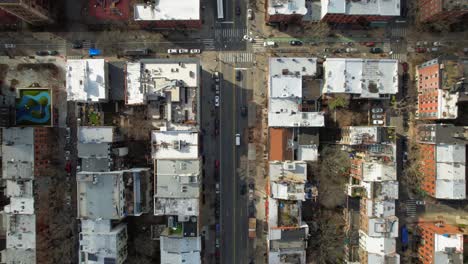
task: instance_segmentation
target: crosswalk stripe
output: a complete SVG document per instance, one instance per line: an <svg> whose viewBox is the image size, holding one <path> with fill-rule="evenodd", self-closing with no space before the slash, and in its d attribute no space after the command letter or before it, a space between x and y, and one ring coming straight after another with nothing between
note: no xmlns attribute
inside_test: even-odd
<svg viewBox="0 0 468 264"><path fill-rule="evenodd" d="M254 60L254 54L246 52L227 52L221 54L221 60L226 62L235 63L244 63L253 62Z"/></svg>

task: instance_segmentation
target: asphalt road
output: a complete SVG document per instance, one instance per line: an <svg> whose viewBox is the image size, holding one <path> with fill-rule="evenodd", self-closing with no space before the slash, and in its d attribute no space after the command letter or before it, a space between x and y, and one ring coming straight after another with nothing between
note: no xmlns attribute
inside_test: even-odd
<svg viewBox="0 0 468 264"><path fill-rule="evenodd" d="M240 107L247 104L246 99L246 88L248 81L246 70L242 70L242 81L236 81L235 74L236 69L235 65L222 63L221 68L223 79L221 90L220 117L220 157L221 205L220 215L221 229L221 263L226 264L248 263L248 227L247 198L246 194L241 194L242 185L246 184L244 181L240 161L240 155L246 155L247 145L247 136L246 131L247 123L247 119L241 116ZM238 132L241 136L241 145L236 147L235 136Z"/></svg>

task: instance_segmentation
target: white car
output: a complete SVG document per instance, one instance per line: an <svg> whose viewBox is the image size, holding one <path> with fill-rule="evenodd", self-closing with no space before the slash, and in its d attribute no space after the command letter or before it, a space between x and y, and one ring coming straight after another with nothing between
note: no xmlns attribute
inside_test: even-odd
<svg viewBox="0 0 468 264"><path fill-rule="evenodd" d="M216 95L215 98L215 106L218 107L219 107L220 101L219 95Z"/></svg>
<svg viewBox="0 0 468 264"><path fill-rule="evenodd" d="M243 37L243 41L244 40L251 42L254 42L254 38L247 35L244 35Z"/></svg>
<svg viewBox="0 0 468 264"><path fill-rule="evenodd" d="M5 48L8 48L6 49L10 48L14 48L17 46L14 44L4 44Z"/></svg>
<svg viewBox="0 0 468 264"><path fill-rule="evenodd" d="M189 53L189 50L187 49L180 49L178 50L179 54L185 54Z"/></svg>
<svg viewBox="0 0 468 264"><path fill-rule="evenodd" d="M247 18L251 20L253 19L253 13L252 9L248 9L247 12Z"/></svg>
<svg viewBox="0 0 468 264"><path fill-rule="evenodd" d="M176 49L168 49L168 54L178 54L178 50Z"/></svg>
<svg viewBox="0 0 468 264"><path fill-rule="evenodd" d="M382 120L373 120L372 124L373 122L373 125L383 125L384 123L384 121Z"/></svg>
<svg viewBox="0 0 468 264"><path fill-rule="evenodd" d="M201 52L201 50L199 49L190 49L190 53L193 54L200 54Z"/></svg>

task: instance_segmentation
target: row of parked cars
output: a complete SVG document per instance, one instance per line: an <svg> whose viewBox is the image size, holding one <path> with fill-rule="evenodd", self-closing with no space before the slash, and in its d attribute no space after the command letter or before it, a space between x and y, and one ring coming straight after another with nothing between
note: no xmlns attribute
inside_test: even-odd
<svg viewBox="0 0 468 264"><path fill-rule="evenodd" d="M180 49L168 49L167 53L170 54L200 54L201 52L201 50L199 49L188 49L182 48Z"/></svg>

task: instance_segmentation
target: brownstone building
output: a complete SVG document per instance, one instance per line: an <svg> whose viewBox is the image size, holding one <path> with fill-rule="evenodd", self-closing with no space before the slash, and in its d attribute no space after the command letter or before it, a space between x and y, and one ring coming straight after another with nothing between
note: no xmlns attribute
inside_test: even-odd
<svg viewBox="0 0 468 264"><path fill-rule="evenodd" d="M463 15L468 14L468 1L464 0L419 0L419 18L421 22L449 21L450 20L456 19Z"/></svg>
<svg viewBox="0 0 468 264"><path fill-rule="evenodd" d="M26 22L30 24L36 25L52 23L53 21L50 12L50 5L49 0L0 0L0 8L9 13L15 16L20 18Z"/></svg>
<svg viewBox="0 0 468 264"><path fill-rule="evenodd" d="M386 21L395 17L400 16L400 0L376 0L372 1L364 0L355 0L351 1L345 0L323 0L322 3L321 17L322 21L334 23L364 23L382 21Z"/></svg>

